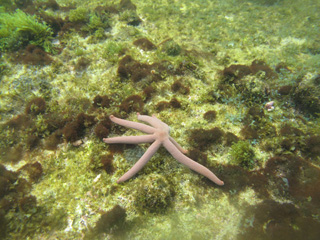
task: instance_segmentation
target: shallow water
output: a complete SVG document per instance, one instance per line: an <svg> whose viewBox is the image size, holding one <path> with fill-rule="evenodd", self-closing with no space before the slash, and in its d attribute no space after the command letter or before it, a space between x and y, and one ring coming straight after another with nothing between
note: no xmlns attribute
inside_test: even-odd
<svg viewBox="0 0 320 240"><path fill-rule="evenodd" d="M1 60L0 65L0 225L1 239L317 239L320 234L320 197L318 189L320 178L320 86L319 1L252 0L136 1L58 1L4 1L0 11ZM214 172L226 184L219 186L176 161L164 148L160 148L140 172L130 180L117 184L117 180L135 164L151 144L106 144L101 139L109 137L143 135L139 131L117 125L109 120L110 114L137 123L137 112L156 117L170 126L170 135L184 148L188 150L187 156Z"/></svg>

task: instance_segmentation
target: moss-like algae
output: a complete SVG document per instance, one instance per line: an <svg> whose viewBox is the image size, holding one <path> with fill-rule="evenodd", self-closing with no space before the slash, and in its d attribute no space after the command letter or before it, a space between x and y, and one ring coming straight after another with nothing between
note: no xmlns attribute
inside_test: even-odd
<svg viewBox="0 0 320 240"><path fill-rule="evenodd" d="M140 183L140 184L135 191L134 198L134 204L137 210L142 213L165 213L169 207L173 205L174 197L175 193L171 184L164 176L158 175L153 174L145 179L144 182Z"/></svg>
<svg viewBox="0 0 320 240"><path fill-rule="evenodd" d="M28 44L32 44L37 45L43 47L46 51L51 52L54 50L50 41L53 33L51 29L45 23L41 23L36 17L37 16L32 16L18 9L13 14L7 13L0 13L0 35L1 39L0 44L0 50L15 50L23 46Z"/></svg>
<svg viewBox="0 0 320 240"><path fill-rule="evenodd" d="M248 141L238 141L231 146L230 155L231 158L234 163L248 169L252 169L255 165L255 156L254 151L252 147Z"/></svg>
<svg viewBox="0 0 320 240"><path fill-rule="evenodd" d="M88 21L90 17L89 14L89 10L86 8L82 6L76 9L70 10L69 15L69 20L72 22L86 22Z"/></svg>
<svg viewBox="0 0 320 240"><path fill-rule="evenodd" d="M1 72L1 146L8 150L2 152L1 161L16 171L26 164L34 166L35 161L41 164L43 172L40 178L32 183L32 191L28 192L18 208L9 210L7 215L0 212L0 222L11 221L7 237L28 238L80 238L98 223L101 215L118 205L127 215L122 236L110 232L102 233L101 237L145 239L235 239L244 228L247 236L264 234L255 218L267 224L266 230L272 230L273 216L269 215L262 218L254 206L260 203L274 213L280 202L291 202L305 211L296 218L299 234L305 223L316 226L320 208L316 189L319 173L319 122L316 105L312 105L317 99L318 56L317 51L317 13L314 5L296 0L294 9L284 1L274 4L262 4L257 1L244 2L224 1L178 1L169 3L165 0L140 2L122 1L110 1L102 7L96 1L78 1L74 10L61 7L59 11L43 10L63 19L63 27L54 42L62 51L46 66L27 66L11 62L9 53L1 55L6 69ZM136 122L135 102L143 114L155 114L171 127L171 136L192 153L194 158L217 174L226 184L220 188L178 163L162 148L136 177L122 184L115 183L141 156L146 148L104 144L100 139L106 136L139 135L136 131L104 122L111 113ZM66 124L76 121L79 113L94 116L94 125L78 129L69 142L62 130ZM215 128L221 131L202 140L204 148L189 140L189 131L199 129L206 133ZM222 72L232 65L246 66L235 70L243 79L225 81ZM118 71L125 54L133 59L128 78L123 78ZM147 50L135 44L136 39L148 38L157 49ZM27 108L30 114L26 114L27 102L36 97L45 98L45 110L35 102ZM264 110L264 103L274 101L274 111ZM276 224L286 222L289 216L281 213ZM59 5L71 7L70 1L60 0ZM240 162L233 162L229 155L233 151ZM277 74L276 78L269 78L270 69ZM312 226L306 234L313 234L316 228ZM167 103L169 107L159 108L159 103ZM28 172L21 170L21 176L29 177ZM167 49L162 47L172 39ZM206 142L218 137L219 141ZM240 72L249 67L249 72ZM278 202L273 205L268 199ZM29 221L17 222L23 218ZM36 197L36 206L32 196ZM34 217L26 216L30 212Z"/></svg>

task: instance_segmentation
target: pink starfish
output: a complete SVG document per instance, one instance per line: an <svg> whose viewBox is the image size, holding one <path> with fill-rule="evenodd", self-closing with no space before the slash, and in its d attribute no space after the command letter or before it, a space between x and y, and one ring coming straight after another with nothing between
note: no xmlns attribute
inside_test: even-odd
<svg viewBox="0 0 320 240"><path fill-rule="evenodd" d="M135 144L144 143L152 143L151 145L143 155L130 170L123 175L117 182L118 183L125 181L129 179L139 172L155 153L159 148L162 144L166 148L171 155L178 161L193 170L199 173L208 178L212 181L218 185L224 185L224 182L220 180L217 176L208 169L200 164L194 161L188 157L183 154L188 152L182 148L169 134L169 126L154 116L140 115L138 112L137 116L138 120L140 120L149 123L151 126L146 125L141 123L124 120L111 115L110 120L117 124L138 130L151 135L133 136L127 136L108 138L104 138L103 141L108 144L117 143Z"/></svg>

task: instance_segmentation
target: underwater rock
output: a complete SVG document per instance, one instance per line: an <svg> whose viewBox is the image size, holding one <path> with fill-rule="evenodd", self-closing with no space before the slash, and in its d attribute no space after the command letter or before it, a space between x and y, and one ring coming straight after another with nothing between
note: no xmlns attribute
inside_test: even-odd
<svg viewBox="0 0 320 240"><path fill-rule="evenodd" d="M37 201L35 196L29 195L31 196L27 196L19 200L19 208L25 213L29 213L29 214L37 212L36 211Z"/></svg>
<svg viewBox="0 0 320 240"><path fill-rule="evenodd" d="M45 100L41 97L36 97L38 98L34 98L30 101L28 103L25 109L25 113L28 114L35 116L41 113L44 113L46 109L46 104Z"/></svg>
<svg viewBox="0 0 320 240"><path fill-rule="evenodd" d="M125 222L127 214L125 209L118 205L112 208L112 209L101 215L100 219L96 222L96 226L95 226L94 230L99 233L109 233L112 229L121 227Z"/></svg>
<svg viewBox="0 0 320 240"><path fill-rule="evenodd" d="M207 111L203 116L203 118L209 122L213 122L216 118L217 114L217 112L213 110L209 111Z"/></svg>
<svg viewBox="0 0 320 240"><path fill-rule="evenodd" d="M146 38L141 38L136 40L132 43L136 46L140 48L145 51L149 51L153 50L157 48L151 41Z"/></svg>
<svg viewBox="0 0 320 240"><path fill-rule="evenodd" d="M308 86L307 82L306 84L299 84L299 85L294 91L293 96L293 100L295 104L298 109L306 114L316 117L320 114L320 93L318 88L312 86Z"/></svg>
<svg viewBox="0 0 320 240"><path fill-rule="evenodd" d="M78 114L75 120L69 123L62 129L64 137L68 142L74 142L80 139L84 135L86 127L87 128L93 126L96 122L95 117L91 115L88 115L84 113L79 113L81 114Z"/></svg>
<svg viewBox="0 0 320 240"><path fill-rule="evenodd" d="M172 56L177 56L181 53L182 49L179 44L178 44L172 39L168 39L160 44L161 46L161 50L167 54L167 55Z"/></svg>
<svg viewBox="0 0 320 240"><path fill-rule="evenodd" d="M134 205L137 210L141 213L165 213L168 208L173 204L175 193L170 183L164 176L156 174L151 174L146 177L137 187L136 191L134 193Z"/></svg>
<svg viewBox="0 0 320 240"><path fill-rule="evenodd" d="M47 52L44 51L43 48L40 47L35 45L29 44L23 51L19 52L15 58L15 61L18 62L26 64L43 66L51 64L53 61L52 59Z"/></svg>
<svg viewBox="0 0 320 240"><path fill-rule="evenodd" d="M273 200L264 200L262 203L249 207L247 211L248 217L243 220L243 225L247 225L244 221L251 221L250 226L247 226L245 231L241 233L238 239L300 239L317 239L320 233L320 223L316 220L303 214L300 209L291 203L280 203Z"/></svg>
<svg viewBox="0 0 320 240"><path fill-rule="evenodd" d="M94 131L96 135L99 139L105 138L109 135L109 131L102 123L98 123L95 128Z"/></svg>
<svg viewBox="0 0 320 240"><path fill-rule="evenodd" d="M206 130L204 129L197 129L191 130L191 133L189 138L192 144L196 146L196 148L198 148L202 150L207 148L211 145L219 143L221 143L224 135L224 133L220 128L216 127L215 128Z"/></svg>
<svg viewBox="0 0 320 240"><path fill-rule="evenodd" d="M102 165L103 170L105 170L108 174L112 174L114 172L113 161L113 155L109 154L107 155L105 155L101 156L100 161L100 162Z"/></svg>
<svg viewBox="0 0 320 240"><path fill-rule="evenodd" d="M43 173L43 169L41 164L39 162L35 162L33 163L29 163L25 164L22 168L19 169L19 171L26 172L28 174L29 178L32 182L37 182L39 180Z"/></svg>
<svg viewBox="0 0 320 240"><path fill-rule="evenodd" d="M120 111L122 111L128 114L132 112L141 112L143 111L144 103L141 97L142 96L136 95L132 95L128 97L123 101L122 102L119 107Z"/></svg>
<svg viewBox="0 0 320 240"><path fill-rule="evenodd" d="M113 101L109 96L105 95L101 96L102 95L96 95L98 96L94 97L93 102L93 106L96 108L100 107L101 108L106 108L110 107L110 106Z"/></svg>
<svg viewBox="0 0 320 240"><path fill-rule="evenodd" d="M171 90L176 93L176 92L180 93L184 95L186 95L190 93L190 88L182 84L183 83L179 80L175 81L171 86Z"/></svg>
<svg viewBox="0 0 320 240"><path fill-rule="evenodd" d="M251 169L254 168L256 159L255 154L253 148L249 142L247 141L238 141L231 146L230 155L234 163L242 167L247 169Z"/></svg>

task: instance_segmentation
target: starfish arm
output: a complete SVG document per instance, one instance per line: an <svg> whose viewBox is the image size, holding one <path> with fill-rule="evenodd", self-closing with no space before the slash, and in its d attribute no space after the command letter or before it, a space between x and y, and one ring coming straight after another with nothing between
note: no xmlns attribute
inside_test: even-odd
<svg viewBox="0 0 320 240"><path fill-rule="evenodd" d="M126 136L107 138L103 138L103 140L104 142L109 144L112 143L117 143L132 144L149 143L156 141L153 135L143 135L141 136Z"/></svg>
<svg viewBox="0 0 320 240"><path fill-rule="evenodd" d="M169 126L157 118L156 118L154 114L152 117L145 115L140 115L138 112L137 116L138 114L138 120L146 122L152 126L157 129L161 129L166 128L169 132Z"/></svg>
<svg viewBox="0 0 320 240"><path fill-rule="evenodd" d="M218 185L224 185L224 182L220 180L217 176L208 169L200 164L194 161L180 152L177 148L170 140L167 140L163 142L163 144L164 146L175 159L181 163L185 165L191 169L210 179L212 181Z"/></svg>
<svg viewBox="0 0 320 240"><path fill-rule="evenodd" d="M141 123L130 121L115 117L116 116L110 115L110 120L115 123L122 126L135 129L141 131L145 133L151 134L155 132L155 128L152 127Z"/></svg>
<svg viewBox="0 0 320 240"><path fill-rule="evenodd" d="M180 152L182 152L184 154L188 153L188 150L187 150L183 148L170 136L169 135L169 140L174 144L176 148L178 148Z"/></svg>
<svg viewBox="0 0 320 240"><path fill-rule="evenodd" d="M155 141L147 150L142 156L135 164L132 168L121 177L118 179L117 183L120 183L125 181L131 178L132 177L144 167L145 165L155 153L159 148L161 146L161 142L159 141Z"/></svg>

